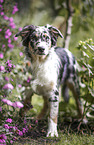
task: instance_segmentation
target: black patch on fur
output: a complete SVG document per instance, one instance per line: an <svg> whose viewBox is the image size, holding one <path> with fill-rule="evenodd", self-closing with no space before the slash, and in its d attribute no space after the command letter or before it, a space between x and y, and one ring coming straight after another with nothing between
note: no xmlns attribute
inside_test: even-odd
<svg viewBox="0 0 94 145"><path fill-rule="evenodd" d="M23 46L29 47L28 46L30 40L29 37L30 32L29 34L28 34L23 38L22 39L23 43L22 41Z"/></svg>
<svg viewBox="0 0 94 145"><path fill-rule="evenodd" d="M59 95L59 93L56 89L55 94L55 95Z"/></svg>
<svg viewBox="0 0 94 145"><path fill-rule="evenodd" d="M55 99L49 98L49 102L58 102L58 100L56 96Z"/></svg>
<svg viewBox="0 0 94 145"><path fill-rule="evenodd" d="M34 49L34 42L31 41L30 44L33 49Z"/></svg>
<svg viewBox="0 0 94 145"><path fill-rule="evenodd" d="M29 58L31 60L32 60L32 56L30 52L29 53L29 48L27 46L25 49L25 53L28 59Z"/></svg>

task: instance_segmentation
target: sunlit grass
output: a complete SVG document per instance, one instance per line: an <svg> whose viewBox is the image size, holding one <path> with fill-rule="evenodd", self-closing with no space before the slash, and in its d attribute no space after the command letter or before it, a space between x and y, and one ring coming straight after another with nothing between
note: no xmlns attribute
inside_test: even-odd
<svg viewBox="0 0 94 145"><path fill-rule="evenodd" d="M88 134L82 135L78 135L74 133L70 134L69 135L67 131L66 133L59 132L59 138L50 138L42 137L39 139L38 137L37 139L27 138L26 141L25 139L23 143L23 141L15 143L13 144L15 145L19 144L20 145L24 144L25 145L39 145L37 144L42 145L93 145L94 143L94 138L93 138L94 136L92 135L86 135Z"/></svg>
<svg viewBox="0 0 94 145"><path fill-rule="evenodd" d="M34 95L32 98L32 101L31 102L33 106L32 110L31 108L31 113L35 114L36 115L40 112L43 106L43 100L42 96L39 96L35 94Z"/></svg>

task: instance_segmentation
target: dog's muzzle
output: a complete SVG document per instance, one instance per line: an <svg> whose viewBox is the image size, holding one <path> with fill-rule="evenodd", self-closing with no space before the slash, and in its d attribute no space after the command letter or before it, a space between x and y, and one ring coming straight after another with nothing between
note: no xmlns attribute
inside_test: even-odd
<svg viewBox="0 0 94 145"><path fill-rule="evenodd" d="M45 48L41 47L38 47L38 51L39 55L45 55Z"/></svg>
<svg viewBox="0 0 94 145"><path fill-rule="evenodd" d="M38 55L47 55L49 52L49 46L44 42L40 43L36 46L36 50L37 49L35 53Z"/></svg>

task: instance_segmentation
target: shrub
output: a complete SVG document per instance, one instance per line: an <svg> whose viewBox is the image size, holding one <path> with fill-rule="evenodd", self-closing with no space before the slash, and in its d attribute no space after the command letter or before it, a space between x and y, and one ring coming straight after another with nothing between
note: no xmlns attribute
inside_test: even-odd
<svg viewBox="0 0 94 145"><path fill-rule="evenodd" d="M0 0L0 144L11 144L17 139L16 135L23 136L28 130L28 128L26 124L24 124L24 128L20 129L17 128L19 128L15 122L14 115L15 117L15 112L17 113L17 111L15 111L18 107L18 110L23 107L23 104L20 102L23 95L23 93L21 97L21 92L23 92L24 88L22 85L23 79L28 80L28 72L26 76L26 74L24 69L24 65L25 65L23 62L24 56L20 49L19 51L17 48L17 46L21 46L22 45L14 41L18 40L17 39L15 36L16 31L18 31L16 27L16 25L14 21L13 15L18 11L17 4L16 5L13 1L7 0ZM18 66L17 64L16 62L18 62Z"/></svg>
<svg viewBox="0 0 94 145"><path fill-rule="evenodd" d="M80 64L80 69L79 71L81 79L81 98L83 98L85 102L84 109L84 115L87 115L87 117L94 117L94 43L92 39L89 39L85 41L80 41L78 46L77 48L79 49L81 56L78 60L79 66Z"/></svg>

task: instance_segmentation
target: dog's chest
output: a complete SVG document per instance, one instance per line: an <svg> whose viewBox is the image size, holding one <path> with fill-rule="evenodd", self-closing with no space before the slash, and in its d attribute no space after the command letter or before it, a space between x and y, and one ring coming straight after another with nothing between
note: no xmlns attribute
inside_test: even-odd
<svg viewBox="0 0 94 145"><path fill-rule="evenodd" d="M51 89L55 89L53 88L57 85L58 73L58 64L59 66L58 60L58 56L54 54L53 56L49 55L44 62L39 62L41 61L37 60L32 64L32 77L33 75L32 89L37 93L41 93L41 89L44 89L46 91L51 91Z"/></svg>

